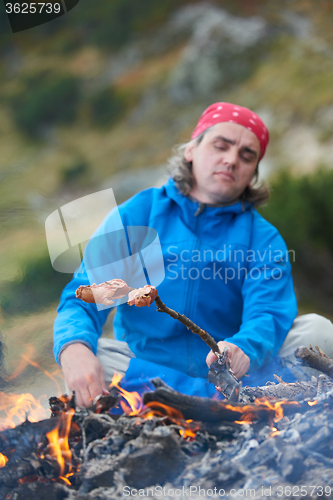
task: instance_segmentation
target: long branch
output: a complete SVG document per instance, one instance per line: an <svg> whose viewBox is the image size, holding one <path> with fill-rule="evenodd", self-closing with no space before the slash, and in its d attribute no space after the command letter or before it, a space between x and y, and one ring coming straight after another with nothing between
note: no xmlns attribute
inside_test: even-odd
<svg viewBox="0 0 333 500"><path fill-rule="evenodd" d="M157 307L157 311L166 313L183 324L194 333L199 335L204 342L211 348L214 353L221 354L218 346L216 342L206 331L202 329L192 321L184 315L182 315L168 307L163 303L158 295L155 300Z"/></svg>

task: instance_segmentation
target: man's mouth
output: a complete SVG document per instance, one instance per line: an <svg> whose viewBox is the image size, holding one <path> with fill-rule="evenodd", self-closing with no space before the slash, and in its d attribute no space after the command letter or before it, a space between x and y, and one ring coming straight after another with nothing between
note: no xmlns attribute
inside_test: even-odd
<svg viewBox="0 0 333 500"><path fill-rule="evenodd" d="M235 181L235 179L234 175L230 172L224 170L222 171L216 171L214 174L226 180L230 180Z"/></svg>

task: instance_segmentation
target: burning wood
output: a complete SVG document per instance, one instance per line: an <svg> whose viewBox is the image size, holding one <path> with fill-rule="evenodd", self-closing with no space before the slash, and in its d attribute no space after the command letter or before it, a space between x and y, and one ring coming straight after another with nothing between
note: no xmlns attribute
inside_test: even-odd
<svg viewBox="0 0 333 500"><path fill-rule="evenodd" d="M161 403L167 407L171 407L180 412L184 419L191 419L202 422L246 422L250 423L257 420L275 422L280 420L284 414L294 413L301 410L301 404L295 401L277 401L273 402L256 399L253 403L243 404L241 403L235 404L228 401L217 401L213 399L189 396L185 395L173 390L158 379L154 379L153 382L156 387L155 391L145 393L143 399L144 404L150 408L154 408L156 403ZM304 409L308 409L307 403Z"/></svg>
<svg viewBox="0 0 333 500"><path fill-rule="evenodd" d="M246 403L236 403L187 396L174 391L158 380L154 381L157 390L145 394L142 402L137 395L123 390L119 377L115 377L109 398L103 403L96 401L91 408L75 408L75 399L66 397L49 399L53 417L36 423L26 422L15 428L4 430L0 435L0 450L3 457L8 457L8 462L0 471L0 497L8 500L32 498L36 499L55 498L78 500L120 498L124 495L124 488L144 488L160 485L170 488L179 488L191 484L201 488L253 488L260 492L263 487L272 487L311 484L314 477L322 477L324 469L328 477L333 464L333 432L331 421L333 414L333 381L327 378L321 380L323 395L316 401L287 401L258 400ZM292 385L281 383L257 388L241 388L239 392L240 399L253 397L248 395L249 389L264 393L266 388ZM124 415L109 415L106 401L117 404L121 396ZM317 385L313 379L311 389Z"/></svg>

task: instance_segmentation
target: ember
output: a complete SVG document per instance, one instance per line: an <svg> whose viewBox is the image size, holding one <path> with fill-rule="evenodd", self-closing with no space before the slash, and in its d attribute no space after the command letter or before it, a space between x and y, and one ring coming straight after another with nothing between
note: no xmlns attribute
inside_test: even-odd
<svg viewBox="0 0 333 500"><path fill-rule="evenodd" d="M4 455L0 453L0 468L3 468L6 464L8 462L8 458Z"/></svg>

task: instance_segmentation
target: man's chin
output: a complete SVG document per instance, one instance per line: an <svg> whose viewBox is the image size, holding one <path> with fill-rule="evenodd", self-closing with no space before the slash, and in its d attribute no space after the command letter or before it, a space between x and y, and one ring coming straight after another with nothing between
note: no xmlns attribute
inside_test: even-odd
<svg viewBox="0 0 333 500"><path fill-rule="evenodd" d="M235 193L216 193L216 195L211 197L211 204L231 205L231 204L235 203L239 200L239 196L234 194Z"/></svg>

